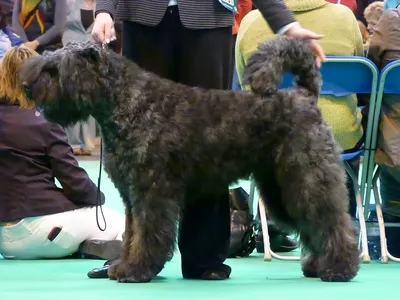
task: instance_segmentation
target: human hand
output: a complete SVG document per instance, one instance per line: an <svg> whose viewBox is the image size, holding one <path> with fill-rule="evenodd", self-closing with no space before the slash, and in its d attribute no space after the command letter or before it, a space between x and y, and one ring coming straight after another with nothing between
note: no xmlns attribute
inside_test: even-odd
<svg viewBox="0 0 400 300"><path fill-rule="evenodd" d="M315 33L309 30L303 28L300 24L297 24L292 27L285 33L288 37L293 38L299 38L304 40L307 41L314 52L316 56L316 63L319 69L321 67L321 63L325 61L326 57L323 50L319 44L316 40L320 39L324 36Z"/></svg>
<svg viewBox="0 0 400 300"><path fill-rule="evenodd" d="M36 40L32 41L29 41L24 43L23 46L24 46L33 50L36 50L38 48L39 44L40 43Z"/></svg>
<svg viewBox="0 0 400 300"><path fill-rule="evenodd" d="M112 39L112 33L114 25L114 22L109 13L106 13L102 12L97 15L93 26L92 35L95 41L99 43L109 43Z"/></svg>

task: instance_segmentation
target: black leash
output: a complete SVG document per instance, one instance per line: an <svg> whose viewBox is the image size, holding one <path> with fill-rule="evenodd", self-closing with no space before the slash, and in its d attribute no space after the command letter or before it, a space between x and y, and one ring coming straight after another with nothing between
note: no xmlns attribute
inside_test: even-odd
<svg viewBox="0 0 400 300"><path fill-rule="evenodd" d="M101 202L101 192L100 187L101 181L102 165L103 155L103 151L102 138L100 141L100 163L98 180L97 189L96 209L96 220L98 228L102 231L105 231L107 227L106 219L105 218L102 207ZM104 229L102 228L101 227L99 223L99 218L98 214L99 207L105 224Z"/></svg>
<svg viewBox="0 0 400 300"><path fill-rule="evenodd" d="M101 180L102 167L103 155L103 146L102 139L100 139L100 161L99 172L97 188L96 210L96 220L98 228L102 231L106 231L107 225L106 220L104 215L101 203L101 192L100 188ZM99 218L98 214L99 206L103 219L105 225L103 230L99 223ZM108 50L108 46L107 42L103 42L102 45L102 49L104 50Z"/></svg>

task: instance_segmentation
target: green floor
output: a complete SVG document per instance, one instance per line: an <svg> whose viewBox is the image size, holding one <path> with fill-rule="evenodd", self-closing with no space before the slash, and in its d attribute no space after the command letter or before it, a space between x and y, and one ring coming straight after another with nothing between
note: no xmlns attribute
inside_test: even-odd
<svg viewBox="0 0 400 300"><path fill-rule="evenodd" d="M85 260L14 261L0 260L0 300L6 299L13 300L27 299L32 300L89 300L106 299L110 300L134 299L138 300L157 299L214 299L245 300L245 298L278 300L289 299L341 299L376 299L396 298L398 293L397 285L400 272L400 264L391 263L387 265L376 263L361 266L360 273L352 283L324 283L317 279L306 279L301 275L299 262L284 262L278 261L264 262L262 256L255 254L248 258L228 260L228 264L232 266L233 272L230 280L219 282L190 281L181 279L179 257L178 253L172 261L168 263L158 279L148 284L120 284L107 280L91 280L86 277L86 272L90 269L100 265L103 261ZM107 197L107 205L122 211L122 206L117 192L103 172L102 189ZM82 162L81 164L88 172L93 180L97 180L97 162Z"/></svg>

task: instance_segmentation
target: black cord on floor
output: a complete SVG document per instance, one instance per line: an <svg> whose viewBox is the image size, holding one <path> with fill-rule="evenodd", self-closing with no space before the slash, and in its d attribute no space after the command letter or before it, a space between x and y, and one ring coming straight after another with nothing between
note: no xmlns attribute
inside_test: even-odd
<svg viewBox="0 0 400 300"><path fill-rule="evenodd" d="M100 141L100 163L98 180L97 189L96 209L96 220L98 228L102 231L105 231L107 227L106 220L103 211L101 203L101 192L100 187L101 181L102 165L103 155L103 151L102 138ZM99 223L99 218L98 213L99 207L105 224L104 229L102 228L101 227Z"/></svg>

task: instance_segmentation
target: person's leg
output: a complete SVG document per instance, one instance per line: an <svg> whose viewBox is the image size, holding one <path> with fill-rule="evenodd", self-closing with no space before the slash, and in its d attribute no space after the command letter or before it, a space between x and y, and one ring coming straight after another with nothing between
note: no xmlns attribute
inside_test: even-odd
<svg viewBox="0 0 400 300"><path fill-rule="evenodd" d="M167 12L164 18L157 27L151 27L132 22L126 21L123 22L122 38L122 54L133 61L145 70L153 72L159 76L173 80L176 80L175 71L174 49L175 29L176 25L177 11L174 10L172 13Z"/></svg>
<svg viewBox="0 0 400 300"><path fill-rule="evenodd" d="M236 69L235 54L235 46L237 38L237 35L234 35L233 37L232 50L232 64L231 62L232 68L232 84L231 89L234 91L239 91L241 90L241 86L239 80L238 74Z"/></svg>
<svg viewBox="0 0 400 300"><path fill-rule="evenodd" d="M357 207L355 193L354 186L351 178L348 175L347 179L346 184L349 194L349 213L353 219L356 217ZM356 174L359 174L360 158L359 156L352 159L347 161L347 162L352 169Z"/></svg>
<svg viewBox="0 0 400 300"><path fill-rule="evenodd" d="M87 153L91 153L94 147L94 143L96 127L96 122L95 120L91 115L86 122L81 122L81 130L80 135L81 133L80 139L81 139L83 143L82 144L81 149L87 152Z"/></svg>
<svg viewBox="0 0 400 300"><path fill-rule="evenodd" d="M89 240L100 240L105 241L122 240L122 235L125 227L124 220L125 216L103 206L103 211L107 224L106 230L102 231L98 228L96 220L96 207L91 208L83 208L62 213L49 215L40 217L26 218L16 225L2 228L2 233L0 242L1 246L0 252L9 258L24 259L59 258L68 256L77 252L82 242ZM104 226L101 215L99 213L99 222L101 226Z"/></svg>
<svg viewBox="0 0 400 300"><path fill-rule="evenodd" d="M230 73L229 84L228 88L234 90L238 88L237 87L236 85L234 89L234 83L236 70L235 65L235 46L237 38L237 36L236 34L232 36L231 52L232 50L231 56Z"/></svg>
<svg viewBox="0 0 400 300"><path fill-rule="evenodd" d="M382 165L380 167L381 171L380 176L380 192L383 211L385 213L393 216L400 217L400 168L394 166L393 168Z"/></svg>
<svg viewBox="0 0 400 300"><path fill-rule="evenodd" d="M186 207L182 217L179 236L179 248L181 253L182 267L182 273L184 278L224 279L230 276L230 268L222 264L227 258L229 248L230 238L230 216L228 186L226 187L227 193L212 194L199 196L194 193L188 193L187 197L191 199L192 204Z"/></svg>
<svg viewBox="0 0 400 300"><path fill-rule="evenodd" d="M186 208L183 215L180 229L179 246L182 256L182 272L184 278L221 279L226 279L230 274L230 268L223 264L228 255L230 235L230 215L228 186L223 186L214 194L201 195L201 191L192 191L186 195L190 204ZM208 30L192 30L181 28L181 34L179 48L179 74L178 81L188 85L206 88L229 89L231 62L231 48L232 38L231 27Z"/></svg>
<svg viewBox="0 0 400 300"><path fill-rule="evenodd" d="M81 129L81 123L79 122L74 125L64 129L66 133L68 138L68 142L73 150L80 150L80 149L82 145L83 144L81 138L80 140L81 134L80 135Z"/></svg>
<svg viewBox="0 0 400 300"><path fill-rule="evenodd" d="M234 67L232 83L232 90L235 91L240 91L242 90L241 87L239 80L239 78L237 72L236 67Z"/></svg>
<svg viewBox="0 0 400 300"><path fill-rule="evenodd" d="M55 215L48 216L43 225L46 228L60 227L62 229L59 235L55 237L51 243L46 243L41 250L43 258L53 258L55 249L68 252L72 254L78 251L82 243L86 241L116 241L114 240L122 241L122 235L125 229L125 219L124 215L116 212L104 206L102 208L106 222L106 227L99 207L98 210L98 222L96 220L96 207L84 208ZM117 258L120 251L120 244L119 247L115 247L115 249L104 249L110 252L116 252ZM100 230L97 223L103 228L105 227L104 231ZM87 254L96 254L88 252Z"/></svg>
<svg viewBox="0 0 400 300"><path fill-rule="evenodd" d="M94 147L94 140L96 132L96 125L95 121L93 117L89 117L89 119L85 122L79 122L72 126L65 129L68 139L68 141L72 148L75 155L91 155L91 152Z"/></svg>
<svg viewBox="0 0 400 300"><path fill-rule="evenodd" d="M400 167L388 167L384 165L380 166L381 170L380 179L380 193L383 211L383 215L385 222L397 223L400 222ZM388 227L384 230L386 231L387 246L390 253L396 257L400 257L400 231L398 227Z"/></svg>
<svg viewBox="0 0 400 300"><path fill-rule="evenodd" d="M232 76L231 77L232 59L232 46L233 40L231 27L227 27L214 29L200 30L190 30L182 27L179 45L177 53L178 75L178 82L192 86L196 86L211 89L223 89L228 90L230 87Z"/></svg>

